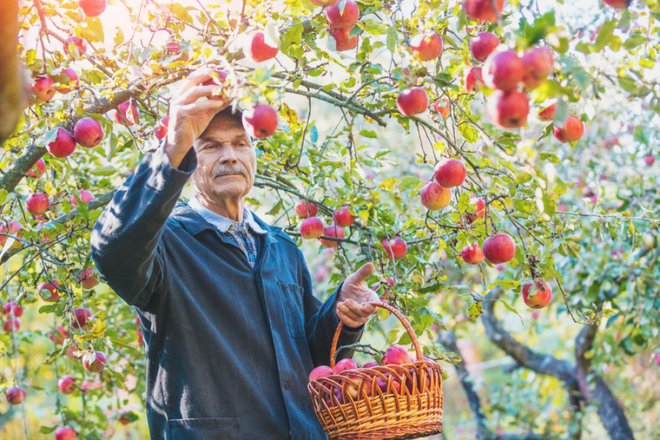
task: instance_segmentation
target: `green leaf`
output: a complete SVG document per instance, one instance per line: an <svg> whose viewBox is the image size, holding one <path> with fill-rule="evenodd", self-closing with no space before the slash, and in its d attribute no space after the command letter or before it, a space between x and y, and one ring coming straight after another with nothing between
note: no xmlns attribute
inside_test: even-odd
<svg viewBox="0 0 660 440"><path fill-rule="evenodd" d="M480 301L479 301L472 304L468 307L468 314L471 320L476 320L483 312L482 302Z"/></svg>

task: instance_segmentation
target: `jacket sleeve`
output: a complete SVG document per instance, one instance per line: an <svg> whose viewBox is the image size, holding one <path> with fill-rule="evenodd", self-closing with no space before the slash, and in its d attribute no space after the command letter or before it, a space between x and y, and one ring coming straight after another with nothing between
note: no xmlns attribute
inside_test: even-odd
<svg viewBox="0 0 660 440"><path fill-rule="evenodd" d="M157 150L145 156L134 172L115 193L112 200L99 217L91 233L91 253L96 266L107 282L126 303L142 308L146 307L154 293L163 285L164 274L161 238L164 231L167 219L187 181L197 166L196 152L191 148L178 168L172 167L162 145Z"/></svg>
<svg viewBox="0 0 660 440"><path fill-rule="evenodd" d="M329 365L332 339L340 321L336 313L336 307L343 282L338 286L330 297L323 303L313 295L311 276L303 255L302 251L298 250L302 274L303 299L305 318L305 332L314 365ZM357 328L343 327L338 341L337 348L358 342L361 338L364 329L364 325ZM338 352L336 356L336 361L351 357L354 351L353 349L345 349Z"/></svg>

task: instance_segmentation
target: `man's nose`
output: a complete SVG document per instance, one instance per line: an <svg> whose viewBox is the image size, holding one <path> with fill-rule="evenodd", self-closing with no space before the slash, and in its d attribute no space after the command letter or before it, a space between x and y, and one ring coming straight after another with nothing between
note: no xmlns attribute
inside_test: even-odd
<svg viewBox="0 0 660 440"><path fill-rule="evenodd" d="M221 149L220 155L218 159L219 163L236 163L238 160L236 153L233 147L229 144L225 144Z"/></svg>

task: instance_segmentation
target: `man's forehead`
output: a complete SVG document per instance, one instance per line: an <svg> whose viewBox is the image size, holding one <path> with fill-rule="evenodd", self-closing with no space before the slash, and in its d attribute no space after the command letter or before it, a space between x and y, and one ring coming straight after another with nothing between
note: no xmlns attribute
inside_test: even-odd
<svg viewBox="0 0 660 440"><path fill-rule="evenodd" d="M223 118L219 120L213 120L199 138L199 141L205 141L209 140L216 141L230 141L241 137L249 140L249 137L242 124L234 120Z"/></svg>

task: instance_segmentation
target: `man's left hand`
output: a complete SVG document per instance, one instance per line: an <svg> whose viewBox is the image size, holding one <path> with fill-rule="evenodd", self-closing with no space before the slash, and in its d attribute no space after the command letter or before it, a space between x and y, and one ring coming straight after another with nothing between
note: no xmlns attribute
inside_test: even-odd
<svg viewBox="0 0 660 440"><path fill-rule="evenodd" d="M357 328L365 324L371 315L377 312L377 307L367 303L380 300L377 294L366 285L365 281L374 271L374 264L370 262L365 264L354 273L347 277L340 291L336 311L339 318L344 325L351 328Z"/></svg>

